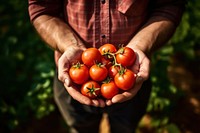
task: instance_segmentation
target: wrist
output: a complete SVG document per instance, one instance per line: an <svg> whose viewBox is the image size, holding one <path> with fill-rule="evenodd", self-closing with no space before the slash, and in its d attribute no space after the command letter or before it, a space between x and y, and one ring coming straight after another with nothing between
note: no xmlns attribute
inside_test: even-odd
<svg viewBox="0 0 200 133"><path fill-rule="evenodd" d="M71 49L77 50L75 49L79 50L78 49L83 51L84 50L86 49L84 44L82 42L75 34L71 33L69 34L65 37L66 38L61 40L63 41L59 43L58 41L58 46L61 46L57 48L59 49L58 50L62 53L66 51L70 51L68 50Z"/></svg>
<svg viewBox="0 0 200 133"><path fill-rule="evenodd" d="M134 41L134 43L130 43L126 46L132 48L134 50L139 50L146 54L148 57L151 53L151 51L149 47L147 46L149 45L143 44L143 42L138 41Z"/></svg>
<svg viewBox="0 0 200 133"><path fill-rule="evenodd" d="M72 47L70 46L77 47L84 47L83 43L82 42L79 38L67 24L62 20L58 18L47 15L42 15L38 17L33 21L34 26L39 34L42 38L47 44L49 46L53 49L58 51L61 53L62 53L68 49L68 47Z"/></svg>

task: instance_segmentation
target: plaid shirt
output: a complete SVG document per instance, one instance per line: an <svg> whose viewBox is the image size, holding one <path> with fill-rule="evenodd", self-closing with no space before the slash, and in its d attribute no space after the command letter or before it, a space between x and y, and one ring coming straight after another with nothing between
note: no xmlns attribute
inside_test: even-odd
<svg viewBox="0 0 200 133"><path fill-rule="evenodd" d="M176 24L178 24L183 10L184 4L183 0L153 0L106 0L29 0L29 10L31 21L40 15L47 14L58 17L63 16L64 21L69 24L74 31L85 43L89 47L98 47L105 43L120 44L127 44L130 40L137 32L149 17L158 16L162 17L163 19L167 19L172 21Z"/></svg>

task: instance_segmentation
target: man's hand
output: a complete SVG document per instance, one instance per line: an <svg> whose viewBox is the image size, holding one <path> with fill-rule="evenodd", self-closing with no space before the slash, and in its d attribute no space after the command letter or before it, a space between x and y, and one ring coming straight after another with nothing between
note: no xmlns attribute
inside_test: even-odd
<svg viewBox="0 0 200 133"><path fill-rule="evenodd" d="M110 106L111 105L114 103L119 103L129 100L135 96L140 89L144 81L148 79L149 75L150 67L150 61L148 57L139 49L134 49L135 52L137 57L136 60L135 64L132 66L132 70L136 75L136 80L135 84L132 89L131 89L120 94L118 94L111 99L106 101L106 105Z"/></svg>
<svg viewBox="0 0 200 133"><path fill-rule="evenodd" d="M69 47L60 57L58 60L58 76L59 80L63 82L65 87L68 92L72 97L73 98L83 104L90 105L98 107L103 107L105 106L105 102L101 99L97 99L93 100L85 96L80 93L80 88L76 88L78 87L73 83L72 82L69 76L69 72L68 74L71 65L70 64L74 63L72 62L80 61L81 55L84 49L80 49L79 47ZM57 55L59 54L58 52Z"/></svg>
<svg viewBox="0 0 200 133"><path fill-rule="evenodd" d="M175 24L173 22L166 19L162 19L164 18L160 16L154 16L150 18L138 32L130 41L127 45L127 46L131 48L135 51L137 55L137 59L135 64L132 68L133 71L137 74L135 86L130 90L121 94L119 94L114 97L106 102L107 105L110 105L114 103L118 103L126 101L134 97L137 93L141 87L144 81L148 79L150 70L150 61L146 54L150 55L150 54L161 47L166 44L166 43L170 38L173 34L176 28Z"/></svg>

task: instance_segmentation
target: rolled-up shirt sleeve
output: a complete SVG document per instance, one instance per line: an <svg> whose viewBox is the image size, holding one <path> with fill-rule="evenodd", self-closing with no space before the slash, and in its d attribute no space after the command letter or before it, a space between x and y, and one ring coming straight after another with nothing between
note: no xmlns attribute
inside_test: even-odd
<svg viewBox="0 0 200 133"><path fill-rule="evenodd" d="M151 4L152 10L151 16L153 17L156 16L162 17L161 18L170 20L176 25L178 25L180 23L182 16L183 13L185 9L186 1L187 0L156 0Z"/></svg>
<svg viewBox="0 0 200 133"><path fill-rule="evenodd" d="M53 16L60 17L62 12L62 6L63 8L62 1L63 0L28 0L28 9L31 22L32 21L36 18L41 15L45 15L44 14Z"/></svg>

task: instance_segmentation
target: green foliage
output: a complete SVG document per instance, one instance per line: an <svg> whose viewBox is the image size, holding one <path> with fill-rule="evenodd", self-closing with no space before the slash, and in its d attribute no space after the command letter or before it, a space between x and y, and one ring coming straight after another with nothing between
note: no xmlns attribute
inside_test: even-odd
<svg viewBox="0 0 200 133"><path fill-rule="evenodd" d="M21 1L18 0L14 1L4 1L4 4L0 4L0 12L1 16L0 27L0 38L1 42L0 57L0 63L1 61L0 69L1 73L0 80L1 85L0 92L0 133L2 129L13 129L18 125L23 123L29 120L33 117L41 118L43 116L48 114L54 110L54 106L52 102L52 80L54 73L53 54L52 50L46 47L34 30L29 20L27 5L27 1Z"/></svg>
<svg viewBox="0 0 200 133"><path fill-rule="evenodd" d="M199 13L200 6L199 2L196 0L192 0L194 1L189 1L187 5L186 11L183 16L183 18L181 24L178 28L176 33L170 42L173 46L174 52L182 52L185 56L186 54L186 59L192 60L190 59L196 59L195 51L199 50L200 49L199 45L200 37L200 22L199 24L200 17L200 11Z"/></svg>
<svg viewBox="0 0 200 133"><path fill-rule="evenodd" d="M184 14L180 25L177 29L173 37L168 43L165 47L155 53L154 54L152 60L152 66L151 79L153 83L153 87L150 100L147 111L152 117L151 126L157 129L156 133L162 133L165 129L170 133L180 133L180 129L178 128L176 124L170 122L170 117L173 112L174 108L178 102L184 95L181 89L177 88L169 81L168 72L168 68L170 65L170 57L171 57L177 54L182 54L181 59L187 62L193 61L195 60L199 61L200 55L196 52L200 50L199 44L200 36L200 23L198 23L200 20L200 11L199 13L200 5L197 1L189 1Z"/></svg>

